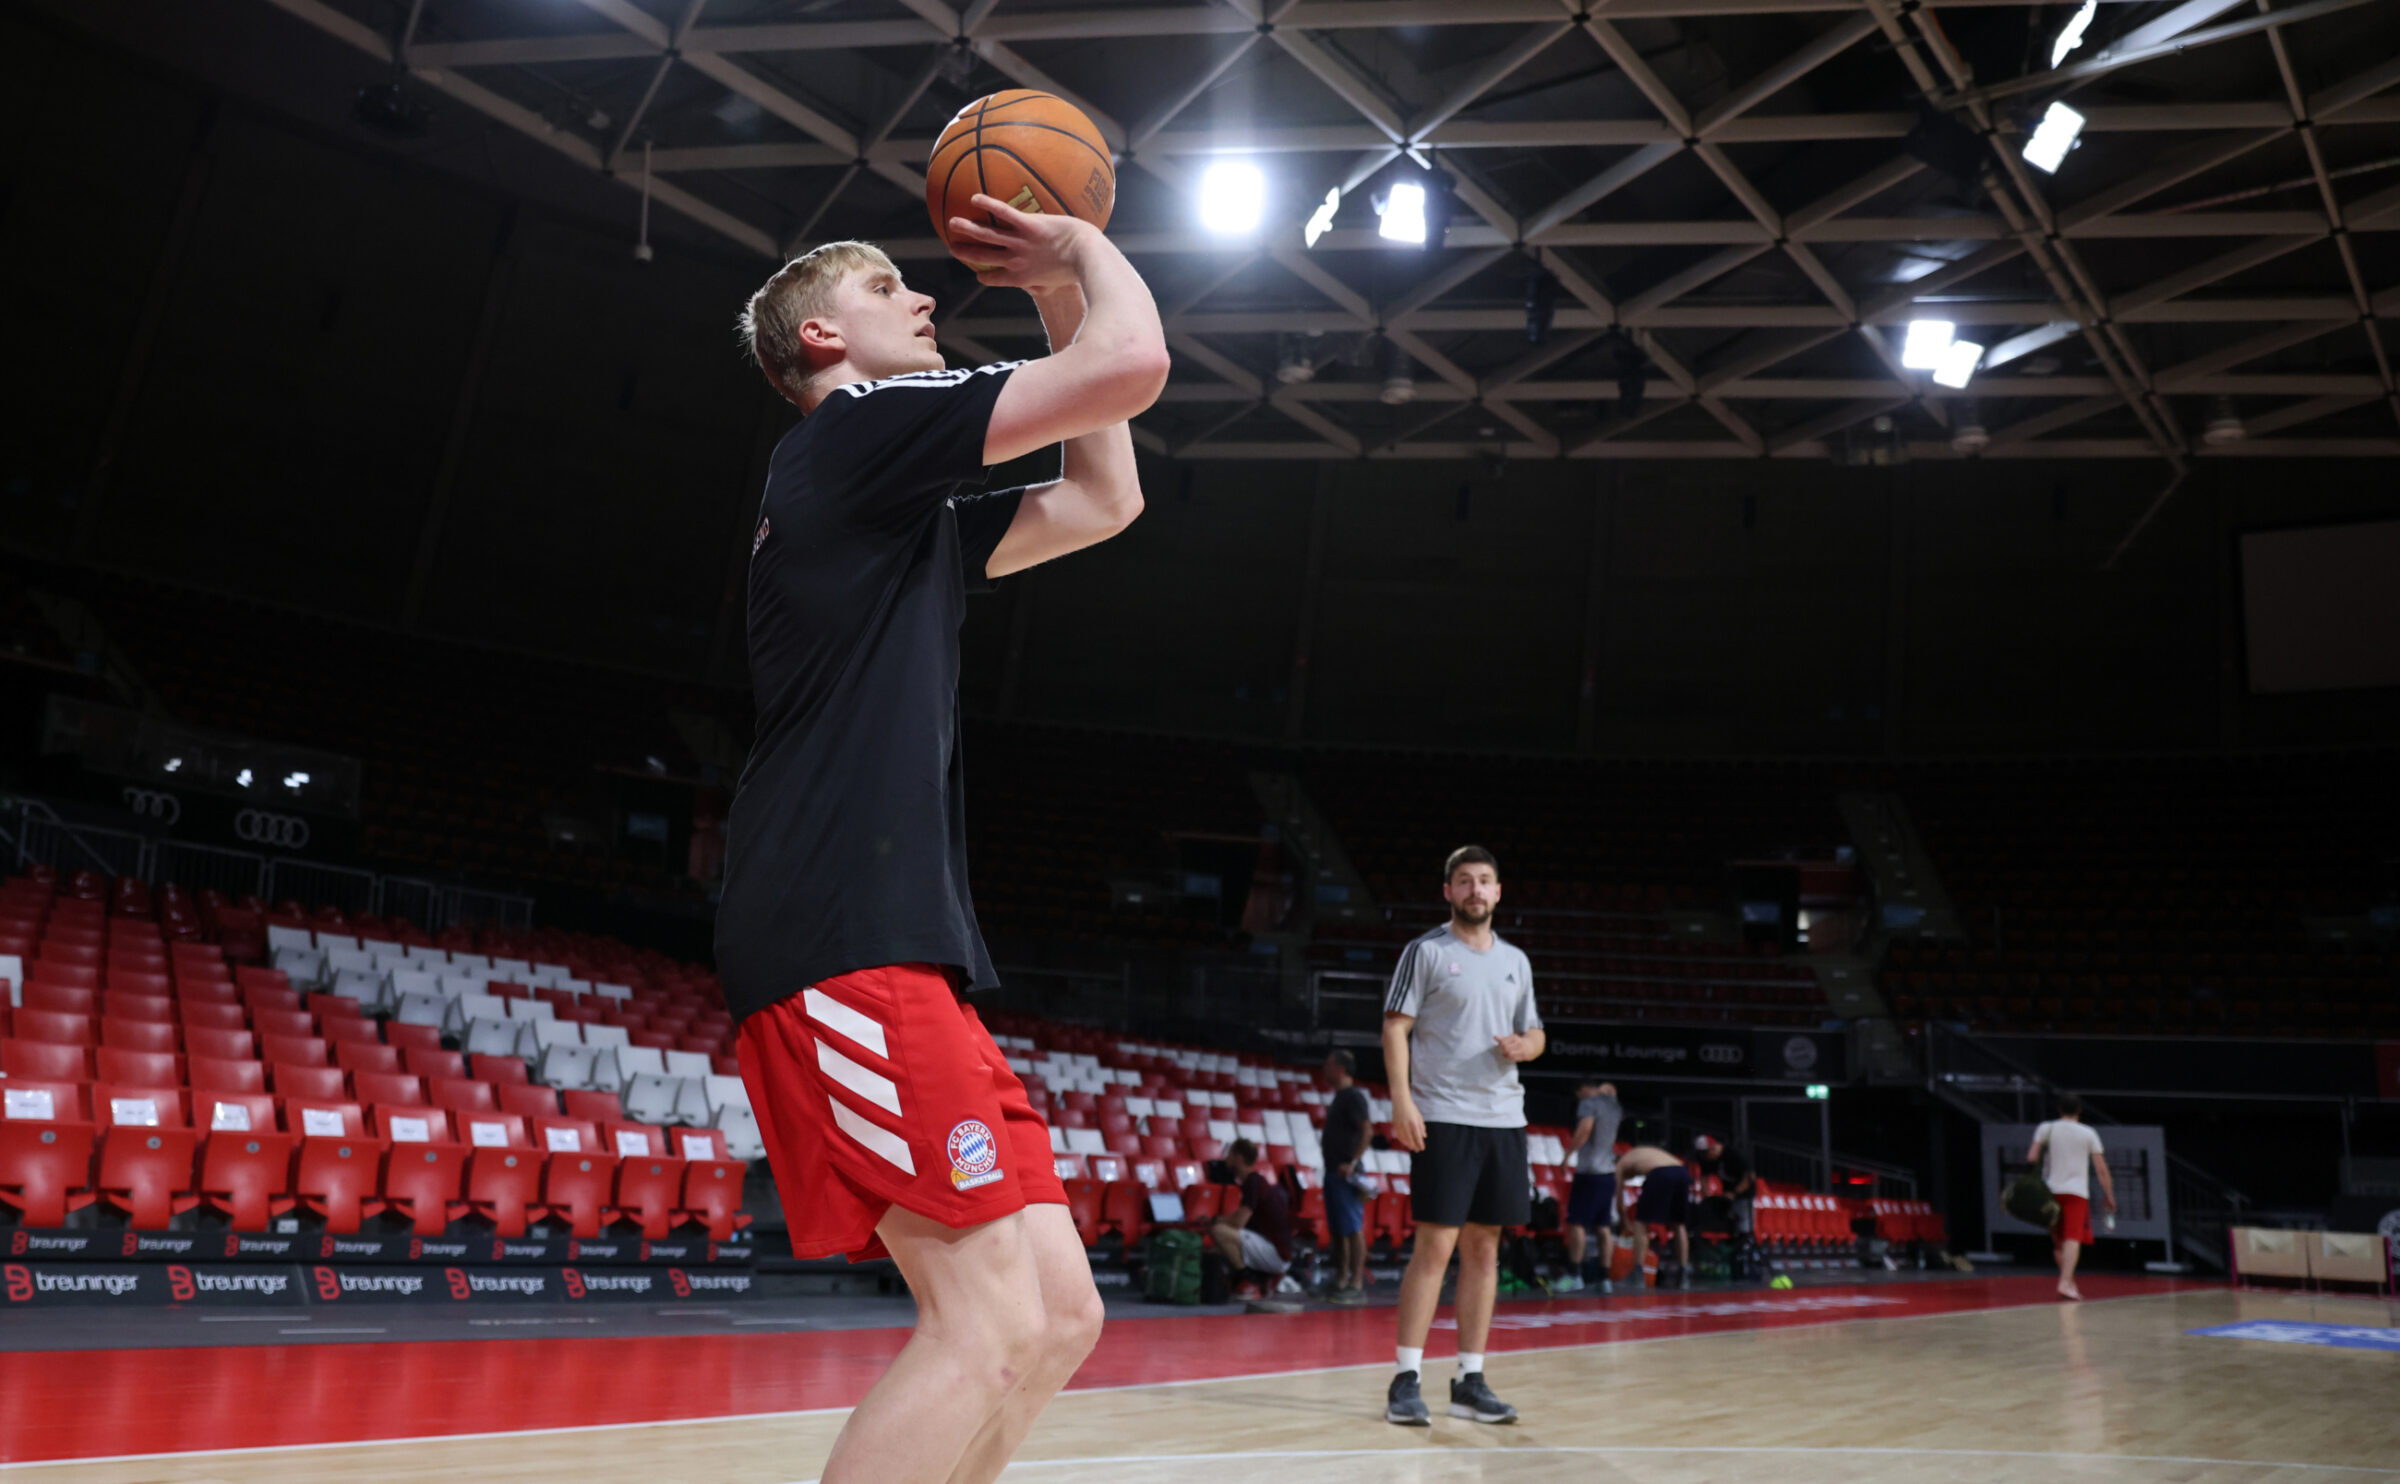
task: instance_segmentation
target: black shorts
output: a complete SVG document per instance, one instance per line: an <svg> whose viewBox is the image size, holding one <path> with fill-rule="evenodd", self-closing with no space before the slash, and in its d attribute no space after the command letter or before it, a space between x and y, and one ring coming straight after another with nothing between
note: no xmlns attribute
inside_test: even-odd
<svg viewBox="0 0 2400 1484"><path fill-rule="evenodd" d="M1569 1225L1589 1229L1613 1229L1617 1224L1615 1211L1616 1179L1613 1173L1578 1172L1573 1176L1567 1205L1566 1220Z"/></svg>
<svg viewBox="0 0 2400 1484"><path fill-rule="evenodd" d="M1636 1204L1635 1213L1638 1220L1652 1226L1683 1226L1689 1221L1691 1180L1689 1170L1679 1165L1666 1165L1648 1172Z"/></svg>
<svg viewBox="0 0 2400 1484"><path fill-rule="evenodd" d="M1411 1201L1413 1218L1420 1224L1456 1227L1467 1224L1517 1227L1530 1221L1530 1180L1525 1129L1481 1127L1428 1122L1426 1126L1426 1147L1411 1156Z"/></svg>

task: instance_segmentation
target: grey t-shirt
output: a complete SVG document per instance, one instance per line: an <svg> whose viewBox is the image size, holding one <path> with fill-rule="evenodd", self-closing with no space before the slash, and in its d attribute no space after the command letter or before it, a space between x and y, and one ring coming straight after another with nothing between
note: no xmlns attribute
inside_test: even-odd
<svg viewBox="0 0 2400 1484"><path fill-rule="evenodd" d="M1490 949L1478 951L1463 943L1446 923L1414 940L1402 953L1387 997L1386 1012L1414 1016L1410 1048L1410 1091L1420 1115L1429 1123L1505 1128L1524 1127L1523 1093L1515 1064L1502 1053L1495 1038L1529 1031L1542 1025L1535 1003L1529 959L1521 950L1496 936Z"/></svg>
<svg viewBox="0 0 2400 1484"><path fill-rule="evenodd" d="M1623 1116L1622 1106L1614 1096L1603 1095L1579 1100L1576 1114L1578 1123L1587 1118L1594 1120L1591 1136L1575 1153L1574 1168L1578 1173L1614 1174L1616 1157L1613 1146L1617 1139Z"/></svg>

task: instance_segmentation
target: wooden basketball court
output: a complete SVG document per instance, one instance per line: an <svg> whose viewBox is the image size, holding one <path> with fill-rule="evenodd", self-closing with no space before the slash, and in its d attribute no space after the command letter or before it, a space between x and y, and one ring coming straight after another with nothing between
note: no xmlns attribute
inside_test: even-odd
<svg viewBox="0 0 2400 1484"><path fill-rule="evenodd" d="M1923 1284L1560 1299L1503 1306L1488 1362L1495 1388L1524 1413L1520 1426L1493 1429L1438 1415L1432 1430L1396 1429L1379 1420L1392 1314L1384 1308L1277 1316L1119 1318L1073 1389L1054 1404L1008 1477L1043 1484L1134 1484L1288 1476L1329 1484L1772 1481L1776 1484L2057 1480L2195 1484L2400 1479L2400 1351L2191 1333L2262 1319L2390 1332L2395 1311L2375 1301L2232 1293L2221 1288L2092 1277L2080 1307L2046 1299L2048 1279L2026 1276ZM19 1352L0 1359L8 1473L47 1484L176 1481L554 1480L782 1484L814 1478L844 1415L903 1332L856 1332L425 1343L326 1343L141 1351ZM1426 1390L1436 1397L1451 1373L1448 1335L1436 1332Z"/></svg>

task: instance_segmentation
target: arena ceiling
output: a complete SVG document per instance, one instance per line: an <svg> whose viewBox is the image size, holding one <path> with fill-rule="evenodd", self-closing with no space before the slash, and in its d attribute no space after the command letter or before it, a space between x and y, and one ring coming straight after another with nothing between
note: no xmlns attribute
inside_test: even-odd
<svg viewBox="0 0 2400 1484"><path fill-rule="evenodd" d="M396 82L438 106L465 105L770 261L835 236L877 239L941 297L940 332L957 358L1038 354L1040 327L1020 295L978 288L947 259L924 217L922 164L943 122L969 99L1005 86L1039 87L1080 103L1119 154L1119 199L1111 231L1156 289L1177 361L1171 385L1136 434L1153 451L1189 458L2152 458L2175 466L2213 457L2400 456L2400 404L2382 318L2400 313L2400 59L2400 7L2387 0L2152 0L2099 4L2082 46L2050 65L2074 0L1085 0L419 0L264 0L395 67ZM1380 238L1371 198L1395 173L1430 167L1455 182L1456 217L1440 246L1405 247ZM1204 233L1193 203L1200 171L1222 156L1253 160L1270 183L1265 226L1242 238ZM1953 390L1900 363L1906 324L1938 317L1987 349L1970 384ZM2021 158L2031 126L2060 99L2087 118L2081 144L2049 175ZM1335 189L1342 204L1312 247L1302 225ZM1528 296L1556 293L1547 333L1530 339Z"/></svg>

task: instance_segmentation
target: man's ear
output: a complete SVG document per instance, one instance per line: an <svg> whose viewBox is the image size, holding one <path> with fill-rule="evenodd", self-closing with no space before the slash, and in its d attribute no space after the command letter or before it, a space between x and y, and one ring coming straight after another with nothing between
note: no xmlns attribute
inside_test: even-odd
<svg viewBox="0 0 2400 1484"><path fill-rule="evenodd" d="M798 329L798 337L805 353L821 364L829 364L840 359L846 351L846 343L839 329L827 318L811 317L802 321Z"/></svg>

